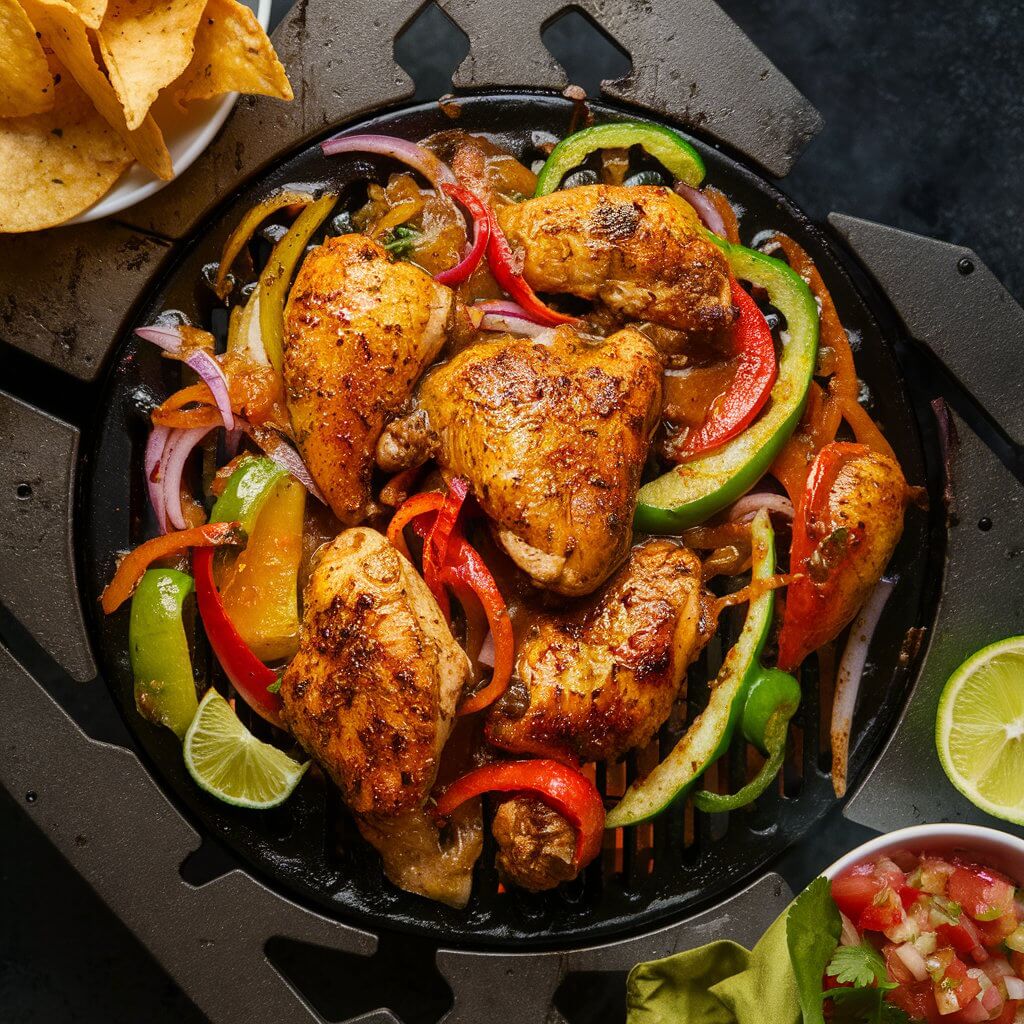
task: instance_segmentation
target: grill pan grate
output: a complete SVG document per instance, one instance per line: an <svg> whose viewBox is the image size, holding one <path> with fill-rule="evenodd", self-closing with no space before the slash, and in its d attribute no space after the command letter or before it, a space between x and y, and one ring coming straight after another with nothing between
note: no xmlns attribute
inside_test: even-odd
<svg viewBox="0 0 1024 1024"><path fill-rule="evenodd" d="M310 779L285 806L262 816L227 808L198 791L186 774L175 738L141 720L134 711L124 618L102 621L94 614L91 626L104 675L151 768L175 801L257 876L321 911L378 929L399 928L471 947L554 945L634 932L709 905L773 862L786 848L809 834L835 804L828 772L828 694L819 694L813 665L804 675L804 703L791 726L791 750L782 782L747 810L715 817L694 812L688 803L672 809L655 822L608 836L603 854L579 879L551 895L499 891L489 836L477 873L474 897L464 913L395 890L385 881L376 854L363 842L335 795ZM111 573L116 554L142 539L150 522L141 476L145 410L177 386L175 369L155 353L126 342L110 365L97 418L83 440L88 456L79 497L81 577L90 596L97 595ZM733 159L702 145L710 181L742 207L741 232L746 243L766 228L789 233L807 249L829 283L843 322L853 332L859 371L874 399L872 414L883 424L913 483L926 479L920 438L891 350L849 279L818 232L774 189ZM894 566L900 580L876 639L862 692L851 756L851 780L865 767L898 716L910 680L898 656L907 629L928 625L942 553L929 546L927 515L912 510ZM213 297L201 282L201 267L217 258L223 240L244 209L276 186L287 182L327 180L339 184L388 169L383 161L325 161L314 146L293 155L215 212L138 311L134 326L149 322L162 309L180 309L197 322L209 322ZM547 95L512 94L460 100L459 129L488 132L524 157L541 156L538 143L565 134L571 114L570 103ZM598 782L608 794L616 793L665 754L702 706L727 637L720 635L689 673L687 700L651 747L616 767L598 769ZM415 139L454 125L434 104L379 115L361 127ZM733 791L747 775L747 750L738 742L706 780ZM601 119L624 116L620 110L593 103ZM196 660L216 680L217 670L206 652Z"/></svg>

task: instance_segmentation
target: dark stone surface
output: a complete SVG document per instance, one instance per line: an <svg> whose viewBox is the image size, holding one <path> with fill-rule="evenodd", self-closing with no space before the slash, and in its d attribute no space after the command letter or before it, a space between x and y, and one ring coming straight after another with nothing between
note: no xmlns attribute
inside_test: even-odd
<svg viewBox="0 0 1024 1024"><path fill-rule="evenodd" d="M1024 30L1024 4L1007 0L981 0L969 6L955 0L911 0L895 5L879 0L812 2L808 0L724 0L722 6L822 113L827 123L783 186L817 220L836 210L971 246L1018 299L1024 299L1024 203L1019 190L1019 168L1024 157L1024 121L1017 53ZM0 1019L6 1024L135 1024L198 1024L203 1020L146 953L44 841L15 802L0 795ZM558 1004L573 1024L620 1019L620 981L612 975L609 988L596 983L565 992ZM836 816L835 826L822 830L822 841L789 866L794 887L870 833ZM442 15L432 14L424 24L439 27L436 44L408 46L401 63L420 82L427 67L455 67L461 54L450 50ZM88 700L98 720L110 712L107 700ZM98 721L93 734L117 732L117 726ZM585 60L593 60L595 51L584 43Z"/></svg>

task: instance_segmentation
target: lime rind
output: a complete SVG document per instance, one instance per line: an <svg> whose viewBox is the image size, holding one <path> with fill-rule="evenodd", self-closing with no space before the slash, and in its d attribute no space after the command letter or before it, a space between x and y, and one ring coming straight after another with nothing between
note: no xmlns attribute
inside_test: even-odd
<svg viewBox="0 0 1024 1024"><path fill-rule="evenodd" d="M231 805L251 809L268 809L280 805L292 794L311 762L299 763L274 746L260 741L248 731L222 696L211 688L204 697L186 734L183 746L184 759L191 777L203 790Z"/></svg>
<svg viewBox="0 0 1024 1024"><path fill-rule="evenodd" d="M1016 636L987 646L965 661L948 680L940 699L936 723L936 745L940 763L953 785L978 808L996 817L1024 825L1024 636Z"/></svg>

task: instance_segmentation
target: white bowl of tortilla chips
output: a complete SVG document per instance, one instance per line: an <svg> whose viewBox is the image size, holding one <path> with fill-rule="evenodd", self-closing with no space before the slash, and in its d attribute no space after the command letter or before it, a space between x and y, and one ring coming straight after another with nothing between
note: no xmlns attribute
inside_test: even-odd
<svg viewBox="0 0 1024 1024"><path fill-rule="evenodd" d="M153 194L188 167L216 135L240 92L292 99L292 88L266 34L271 0L197 0L0 0L0 232L19 232L91 220L118 212Z"/></svg>

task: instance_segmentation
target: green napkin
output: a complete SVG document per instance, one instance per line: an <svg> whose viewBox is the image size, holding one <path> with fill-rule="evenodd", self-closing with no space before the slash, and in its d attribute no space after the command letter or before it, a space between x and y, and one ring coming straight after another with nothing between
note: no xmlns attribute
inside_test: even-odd
<svg viewBox="0 0 1024 1024"><path fill-rule="evenodd" d="M751 951L730 940L715 941L699 948L636 966L630 973L627 984L628 1024L801 1024L801 1011L797 988L788 950L786 929L787 909L771 926Z"/></svg>

